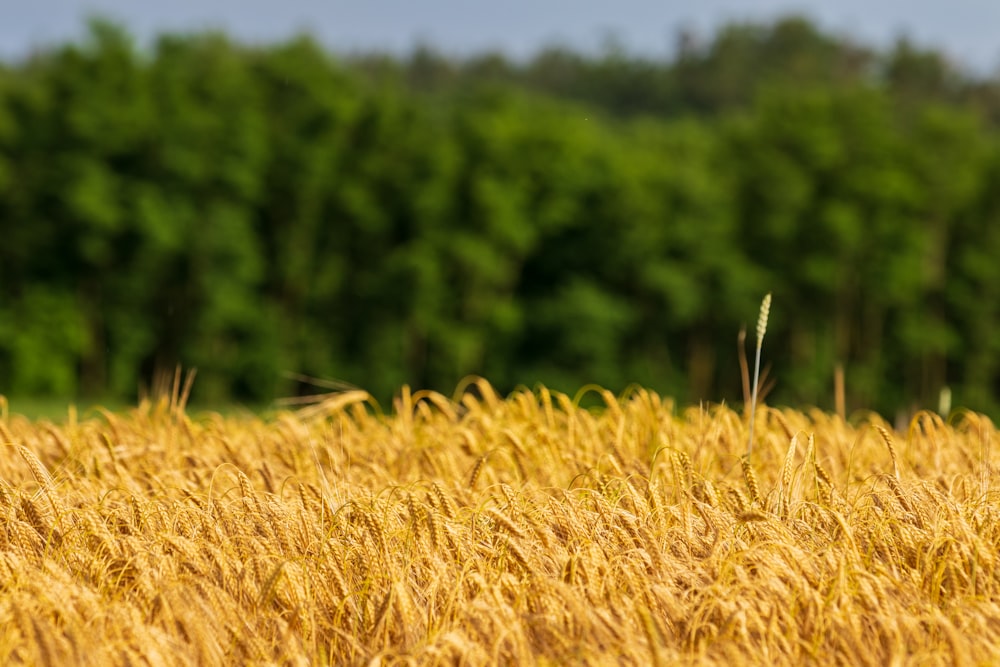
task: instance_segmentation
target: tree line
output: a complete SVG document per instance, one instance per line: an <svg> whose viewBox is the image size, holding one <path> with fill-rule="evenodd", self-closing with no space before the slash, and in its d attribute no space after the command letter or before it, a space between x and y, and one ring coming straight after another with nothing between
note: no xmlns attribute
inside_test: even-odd
<svg viewBox="0 0 1000 667"><path fill-rule="evenodd" d="M762 294L775 293L765 354L777 382L770 401L831 407L834 368L844 365L848 407L883 410L933 405L940 388L951 386L956 402L983 411L997 410L1000 308L1000 144L997 140L997 81L965 74L940 55L902 42L884 54L826 35L801 18L773 24L726 28L705 45L683 38L674 59L660 64L615 51L591 57L554 48L520 65L496 55L453 60L422 48L408 57L332 55L307 36L270 46L244 46L216 33L161 36L150 48L138 48L121 27L95 20L86 38L0 67L0 392L15 395L133 397L138 383L178 363L197 368L196 399L264 401L298 391L289 372L344 380L386 399L404 383L450 392L465 374L482 374L502 390L540 383L568 391L593 382L617 391L637 382L688 401L742 398L736 339L741 324L753 325Z"/></svg>

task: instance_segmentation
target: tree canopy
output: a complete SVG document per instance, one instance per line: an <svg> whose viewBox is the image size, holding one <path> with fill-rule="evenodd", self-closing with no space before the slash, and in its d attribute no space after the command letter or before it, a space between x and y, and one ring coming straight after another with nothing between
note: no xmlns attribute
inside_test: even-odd
<svg viewBox="0 0 1000 667"><path fill-rule="evenodd" d="M482 374L502 390L542 382L564 390L594 382L618 391L637 382L688 400L738 400L741 386L735 339L742 323L752 323L763 292L776 294L767 350L779 402L831 406L834 367L845 365L849 406L882 410L931 405L943 386L953 387L956 402L984 411L997 410L1000 363L1000 224L1000 81L974 76L903 39L885 53L824 33L799 17L764 25L732 25L705 42L681 34L674 59L660 63L613 50L594 56L553 48L522 64L494 54L455 60L423 47L406 58L332 55L306 36L279 45L246 46L214 33L162 36L149 50L136 47L124 29L96 20L85 41L39 52L0 71L0 391L8 393L131 397L138 383L178 363L200 369L196 393L202 400L265 400L296 391L287 372L345 380L386 398L403 383L449 391L466 374Z"/></svg>

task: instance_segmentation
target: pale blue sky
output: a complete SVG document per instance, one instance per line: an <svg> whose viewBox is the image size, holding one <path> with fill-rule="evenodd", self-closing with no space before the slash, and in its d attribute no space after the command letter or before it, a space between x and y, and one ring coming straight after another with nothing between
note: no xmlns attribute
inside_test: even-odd
<svg viewBox="0 0 1000 667"><path fill-rule="evenodd" d="M37 46L80 35L87 12L97 12L120 20L143 40L164 30L186 30L210 27L221 28L240 39L274 41L307 29L334 50L382 48L405 52L422 40L447 52L460 53L496 48L516 56L526 56L546 44L559 43L581 48L598 48L610 32L630 51L655 56L670 55L675 31L685 25L707 36L715 26L733 19L765 19L796 11L817 20L824 28L848 34L870 44L885 45L904 32L919 43L944 49L953 58L982 72L1000 71L1000 0L797 0L701 0L686 2L623 0L600 2L593 0L325 0L166 0L158 3L133 0L0 0L0 58L18 57Z"/></svg>

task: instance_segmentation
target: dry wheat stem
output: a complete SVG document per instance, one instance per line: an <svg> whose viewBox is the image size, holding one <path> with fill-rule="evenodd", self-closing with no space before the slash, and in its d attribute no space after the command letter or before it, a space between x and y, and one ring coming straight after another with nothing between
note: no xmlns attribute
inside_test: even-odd
<svg viewBox="0 0 1000 667"><path fill-rule="evenodd" d="M771 302L771 293L767 293L762 302L760 309L756 331L756 348L752 392L747 453L748 458L752 455L754 426L758 391L760 360L762 348L762 343L766 330Z"/></svg>

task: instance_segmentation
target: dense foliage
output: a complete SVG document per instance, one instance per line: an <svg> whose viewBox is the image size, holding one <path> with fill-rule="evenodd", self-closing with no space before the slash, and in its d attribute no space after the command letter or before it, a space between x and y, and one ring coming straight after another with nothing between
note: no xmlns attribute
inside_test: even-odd
<svg viewBox="0 0 1000 667"><path fill-rule="evenodd" d="M961 73L940 56L902 42L888 54L874 53L793 18L770 26L735 26L703 44L682 38L674 61L653 63L614 49L594 58L553 49L522 65L493 56L458 62L421 49L408 58L334 57L306 38L266 47L239 46L219 35L166 36L139 50L124 31L97 21L84 42L44 51L0 69L0 392L22 394L133 395L138 381L179 362L199 369L196 399L265 399L295 391L286 371L342 379L385 397L402 383L447 390L469 372L487 376L500 390L542 382L563 390L593 381L617 390L635 381L687 400L740 397L737 330L754 317L763 292L775 292L767 355L778 383L771 401L830 405L835 365L845 366L848 407L887 410L931 403L945 384L954 388L956 401L981 410L995 410L1000 341L992 332L1000 323L1000 145L996 136L1000 83Z"/></svg>

